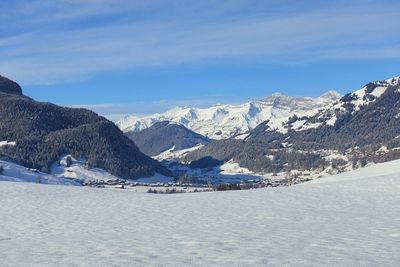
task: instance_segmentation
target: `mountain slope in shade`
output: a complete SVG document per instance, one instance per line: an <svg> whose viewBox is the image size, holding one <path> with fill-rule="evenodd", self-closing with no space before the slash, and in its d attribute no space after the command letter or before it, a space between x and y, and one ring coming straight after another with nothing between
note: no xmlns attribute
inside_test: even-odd
<svg viewBox="0 0 400 267"><path fill-rule="evenodd" d="M20 87L16 83L0 76L0 144L0 159L13 162L23 166L36 169L48 173L52 164L58 160L62 155L71 154L76 158L85 157L89 166L102 168L116 176L129 179L153 176L156 172L169 173L162 165L142 153L133 142L126 137L113 123L89 110L67 108L48 103L37 102L23 95Z"/></svg>
<svg viewBox="0 0 400 267"><path fill-rule="evenodd" d="M165 121L156 123L150 127L138 132L128 132L127 135L130 139L134 141L141 151L147 155L151 156L155 156L169 149L176 151L194 147L200 145L204 145L210 143L209 139L188 129L182 125L172 122Z"/></svg>
<svg viewBox="0 0 400 267"><path fill-rule="evenodd" d="M216 105L209 108L203 108L178 107L161 114L156 114L144 117L130 116L123 118L116 123L125 132L136 132L147 128L160 121L172 121L183 125L193 131L206 136L211 139L224 139L243 134L253 129L261 123L267 120L270 127L281 131L285 131L281 124L295 114L302 116L311 116L317 113L318 110L340 99L340 93L331 91L317 98L305 97L290 97L280 94L275 94L263 100L252 101L239 105Z"/></svg>

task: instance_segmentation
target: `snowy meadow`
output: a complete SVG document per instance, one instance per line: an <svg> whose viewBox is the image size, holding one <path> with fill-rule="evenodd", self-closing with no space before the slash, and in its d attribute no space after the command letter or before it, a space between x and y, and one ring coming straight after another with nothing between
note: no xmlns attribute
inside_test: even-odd
<svg viewBox="0 0 400 267"><path fill-rule="evenodd" d="M398 208L400 201L400 161L394 161L294 186L241 191L216 192L193 194L155 195L124 190L52 185L42 185L30 183L0 182L0 198L2 202L0 209L1 224L0 237L0 266L208 266L389 266L398 266L400 262L400 212Z"/></svg>

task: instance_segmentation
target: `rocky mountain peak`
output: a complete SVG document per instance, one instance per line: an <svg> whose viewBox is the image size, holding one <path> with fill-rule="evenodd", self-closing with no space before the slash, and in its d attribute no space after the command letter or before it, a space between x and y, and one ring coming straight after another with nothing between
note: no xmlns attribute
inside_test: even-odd
<svg viewBox="0 0 400 267"><path fill-rule="evenodd" d="M7 78L0 75L0 92L3 93L18 95L22 95L22 90L20 86L15 82Z"/></svg>
<svg viewBox="0 0 400 267"><path fill-rule="evenodd" d="M338 100L343 96L340 93L334 90L329 90L331 91L328 91L322 95L321 94L320 98L332 100L333 101Z"/></svg>
<svg viewBox="0 0 400 267"><path fill-rule="evenodd" d="M398 77L394 77L386 81L388 82L388 83L394 86L399 85L400 83L400 76L396 76Z"/></svg>

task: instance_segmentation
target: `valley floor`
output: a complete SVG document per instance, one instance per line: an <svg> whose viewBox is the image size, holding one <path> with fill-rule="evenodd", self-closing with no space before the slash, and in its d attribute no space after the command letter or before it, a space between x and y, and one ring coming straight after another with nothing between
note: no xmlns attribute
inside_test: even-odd
<svg viewBox="0 0 400 267"><path fill-rule="evenodd" d="M105 190L95 188L8 182L0 182L0 266L7 266L201 266L399 266L400 262L400 161L394 161L294 186L242 191L216 192L193 194L156 195L115 189Z"/></svg>

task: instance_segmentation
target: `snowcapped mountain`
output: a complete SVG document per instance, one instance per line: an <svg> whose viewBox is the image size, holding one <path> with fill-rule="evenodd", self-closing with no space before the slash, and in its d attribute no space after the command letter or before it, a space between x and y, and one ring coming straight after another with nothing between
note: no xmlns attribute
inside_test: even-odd
<svg viewBox="0 0 400 267"><path fill-rule="evenodd" d="M270 127L281 131L285 131L282 124L295 114L299 116L312 116L318 113L318 110L327 106L339 100L341 95L334 91L330 91L319 97L314 98L310 97L290 97L277 93L265 99L253 101L238 105L220 104L207 108L178 107L170 110L162 114L157 114L141 117L133 116L128 116L118 121L117 124L123 132L137 132L150 127L156 123L162 121L172 121L181 124L193 131L213 139L224 139L235 136L238 136L252 130L262 122L267 121Z"/></svg>
<svg viewBox="0 0 400 267"><path fill-rule="evenodd" d="M349 93L344 96L338 101L321 109L313 116L302 116L304 117L296 116L292 117L285 125L286 128L289 128L297 131L311 129L326 125L330 126L334 126L340 116L346 113L352 115L372 103L378 100L383 94L387 92L389 88L398 86L400 82L400 77L395 77L387 80L379 81L369 83L353 93Z"/></svg>
<svg viewBox="0 0 400 267"><path fill-rule="evenodd" d="M312 116L302 116L294 115L284 122L281 129L270 127L269 122L261 123L241 140L232 139L215 141L185 155L184 162L203 162L208 159L207 167L213 167L212 162L219 162L225 163L231 161L254 172L272 173L287 172L294 170L324 170L328 169L342 171L348 168L356 168L360 166L364 166L369 162L378 163L400 158L400 76L386 80L369 83L353 93L347 94L337 101L320 109Z"/></svg>

